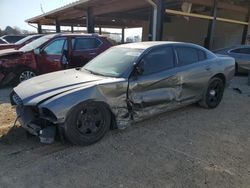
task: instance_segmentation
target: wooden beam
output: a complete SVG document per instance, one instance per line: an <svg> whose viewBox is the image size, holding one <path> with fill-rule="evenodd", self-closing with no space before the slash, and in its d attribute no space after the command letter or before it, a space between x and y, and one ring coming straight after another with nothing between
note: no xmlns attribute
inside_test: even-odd
<svg viewBox="0 0 250 188"><path fill-rule="evenodd" d="M198 14L190 13L179 11L168 9L166 9L166 13L172 14L175 15L179 15L183 16L192 17L211 20L213 19L213 16L210 16ZM241 21L229 19L217 17L216 19L217 21L221 21L229 23L244 25L248 25L248 22Z"/></svg>
<svg viewBox="0 0 250 188"><path fill-rule="evenodd" d="M227 3L223 2L218 2L218 8L219 8L232 11L239 12L244 13L242 14L247 14L248 12L248 8L247 8L240 6ZM210 7L214 6L213 5L213 0L182 0L183 2L194 3L192 4L202 5Z"/></svg>

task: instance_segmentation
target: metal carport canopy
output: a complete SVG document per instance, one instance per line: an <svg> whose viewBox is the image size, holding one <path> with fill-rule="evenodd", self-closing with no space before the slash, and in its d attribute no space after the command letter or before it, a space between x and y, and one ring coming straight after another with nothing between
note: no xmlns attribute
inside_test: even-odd
<svg viewBox="0 0 250 188"><path fill-rule="evenodd" d="M95 26L98 27L141 27L144 23L150 19L146 16L145 20L139 19L137 17L131 18L108 17L108 14L113 13L119 13L134 10L146 8L150 8L152 6L149 1L156 2L160 0L80 0L49 12L26 20L26 22L30 23L34 23L42 25L55 25L56 21L62 26L86 26L86 16L88 8L92 9L93 16L95 17ZM237 12L246 13L248 12L248 8L227 3L223 2L219 2L218 8L221 8ZM163 0L164 2L169 3L179 3L186 2L208 6L212 7L213 3L213 0Z"/></svg>
<svg viewBox="0 0 250 188"><path fill-rule="evenodd" d="M55 19L59 22L61 26L85 26L86 20L87 8L91 7L93 11L93 15L95 18L95 24L98 28L100 26L113 27L137 27L142 25L144 21L135 19L134 20L126 19L118 19L114 21L115 18L109 18L105 16L101 16L109 13L126 11L141 8L150 7L150 4L143 0L122 0L124 1L118 0L82 0L75 2L60 8L56 9L44 14L25 20L29 23L34 23L44 25L55 25Z"/></svg>

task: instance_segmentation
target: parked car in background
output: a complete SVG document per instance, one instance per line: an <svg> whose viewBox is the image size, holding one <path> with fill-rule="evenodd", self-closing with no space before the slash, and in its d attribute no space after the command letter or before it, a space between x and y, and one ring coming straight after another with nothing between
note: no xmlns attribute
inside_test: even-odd
<svg viewBox="0 0 250 188"><path fill-rule="evenodd" d="M233 58L225 56L219 57L202 47L193 44L169 42L147 42L143 43L136 43L117 46L110 49L95 58L83 67L79 69L72 69L44 75L25 81L15 88L11 95L11 101L13 105L16 105L17 115L22 126L32 134L39 136L42 138L47 138L46 131L56 127L64 134L68 140L75 144L86 145L94 143L101 139L110 128L111 126L123 129L132 123L166 111L197 102L203 107L208 108L214 108L218 106L222 100L224 89L232 79L234 75L235 62Z"/></svg>
<svg viewBox="0 0 250 188"><path fill-rule="evenodd" d="M9 43L5 40L1 38L0 39L0 44L7 44Z"/></svg>
<svg viewBox="0 0 250 188"><path fill-rule="evenodd" d="M12 49L10 48L18 49L31 42L34 40L35 40L43 36L44 35L38 34L36 35L31 35L24 38L20 40L15 43L5 44L0 44L0 50L7 49Z"/></svg>
<svg viewBox="0 0 250 188"><path fill-rule="evenodd" d="M1 38L5 40L9 43L14 43L26 37L28 35L5 35L1 37Z"/></svg>
<svg viewBox="0 0 250 188"><path fill-rule="evenodd" d="M235 58L236 63L235 67L236 73L248 73L250 70L250 45L243 45L239 46L236 46L228 48L216 50L215 53L227 55L232 57Z"/></svg>
<svg viewBox="0 0 250 188"><path fill-rule="evenodd" d="M96 56L112 46L108 39L105 37L93 34L52 34L41 37L24 46L18 50L9 49L0 51L0 84L3 85L15 81L13 82L19 83L23 81L31 78L37 75L61 70L69 68L79 67L84 65Z"/></svg>

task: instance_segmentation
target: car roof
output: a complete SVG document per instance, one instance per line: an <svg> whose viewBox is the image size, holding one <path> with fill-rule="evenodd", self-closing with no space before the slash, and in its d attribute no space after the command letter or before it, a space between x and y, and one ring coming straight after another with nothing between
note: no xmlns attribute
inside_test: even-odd
<svg viewBox="0 0 250 188"><path fill-rule="evenodd" d="M146 49L158 46L165 45L177 44L186 45L194 47L202 48L203 47L190 43L181 42L167 41L148 41L150 42L145 42L131 43L119 45L119 47L131 48L142 49Z"/></svg>
<svg viewBox="0 0 250 188"><path fill-rule="evenodd" d="M220 48L213 51L221 51L228 50L228 51L240 48L250 48L250 45L236 45L232 46L229 46L224 48Z"/></svg>
<svg viewBox="0 0 250 188"><path fill-rule="evenodd" d="M82 33L58 33L54 34L51 34L45 35L51 37L51 38L56 37L63 36L67 37L68 36L93 36L107 38L105 36L93 33L94 34Z"/></svg>

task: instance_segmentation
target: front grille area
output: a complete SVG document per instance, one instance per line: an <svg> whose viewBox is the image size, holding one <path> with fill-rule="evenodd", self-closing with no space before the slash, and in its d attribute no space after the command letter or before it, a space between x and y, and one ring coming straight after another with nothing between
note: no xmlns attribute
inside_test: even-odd
<svg viewBox="0 0 250 188"><path fill-rule="evenodd" d="M23 103L22 104L22 99L14 92L13 91L10 95L11 104L14 105L22 105Z"/></svg>

